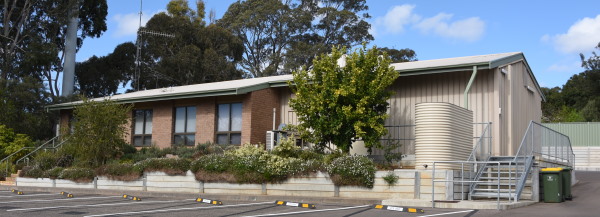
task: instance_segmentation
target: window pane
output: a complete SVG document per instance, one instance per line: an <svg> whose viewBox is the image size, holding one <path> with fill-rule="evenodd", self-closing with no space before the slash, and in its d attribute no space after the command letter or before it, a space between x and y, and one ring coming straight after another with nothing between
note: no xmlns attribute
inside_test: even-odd
<svg viewBox="0 0 600 217"><path fill-rule="evenodd" d="M151 139L152 141L152 137L150 136L145 136L143 140L143 145L146 146L151 146L152 142Z"/></svg>
<svg viewBox="0 0 600 217"><path fill-rule="evenodd" d="M152 134L152 110L144 110L146 111L145 115L146 120L146 124L144 132L144 134Z"/></svg>
<svg viewBox="0 0 600 217"><path fill-rule="evenodd" d="M186 142L185 144L189 146L194 146L195 144L195 135L186 135Z"/></svg>
<svg viewBox="0 0 600 217"><path fill-rule="evenodd" d="M231 133L233 134L229 134L231 135L231 139L230 144L233 144L237 145L241 144L241 134L237 133Z"/></svg>
<svg viewBox="0 0 600 217"><path fill-rule="evenodd" d="M175 110L175 133L184 133L185 131L185 111L186 113L185 107L177 107Z"/></svg>
<svg viewBox="0 0 600 217"><path fill-rule="evenodd" d="M143 134L144 113L144 111L142 110L137 110L134 112L135 118L134 116L135 121L134 126L134 134Z"/></svg>
<svg viewBox="0 0 600 217"><path fill-rule="evenodd" d="M135 136L133 140L133 145L136 146L141 146L143 145L142 141L142 137L140 136Z"/></svg>
<svg viewBox="0 0 600 217"><path fill-rule="evenodd" d="M230 105L228 104L221 104L219 105L218 106L218 131L229 131L229 113Z"/></svg>
<svg viewBox="0 0 600 217"><path fill-rule="evenodd" d="M176 145L184 145L185 141L184 140L184 136L182 135L174 135L174 139L173 144Z"/></svg>
<svg viewBox="0 0 600 217"><path fill-rule="evenodd" d="M226 134L218 134L217 137L217 144L229 144L228 141L229 143L228 139L228 135Z"/></svg>
<svg viewBox="0 0 600 217"><path fill-rule="evenodd" d="M185 131L189 133L193 132L196 132L196 107L187 107L187 131Z"/></svg>
<svg viewBox="0 0 600 217"><path fill-rule="evenodd" d="M231 104L231 131L241 131L242 125L242 104L240 103L233 103L235 104Z"/></svg>

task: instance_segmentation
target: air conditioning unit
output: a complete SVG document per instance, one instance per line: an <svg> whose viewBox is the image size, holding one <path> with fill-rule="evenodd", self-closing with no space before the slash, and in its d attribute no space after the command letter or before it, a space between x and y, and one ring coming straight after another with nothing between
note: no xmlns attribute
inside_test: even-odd
<svg viewBox="0 0 600 217"><path fill-rule="evenodd" d="M266 134L266 150L273 150L277 143L277 138L276 140L277 134L277 133L273 131L267 131Z"/></svg>

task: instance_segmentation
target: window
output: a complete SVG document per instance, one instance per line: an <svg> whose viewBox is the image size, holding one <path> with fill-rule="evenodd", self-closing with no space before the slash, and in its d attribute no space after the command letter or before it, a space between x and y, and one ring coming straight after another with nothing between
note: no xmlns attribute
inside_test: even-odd
<svg viewBox="0 0 600 217"><path fill-rule="evenodd" d="M151 146L152 136L152 110L146 109L144 110L134 110L134 114L133 139L133 146Z"/></svg>
<svg viewBox="0 0 600 217"><path fill-rule="evenodd" d="M216 136L217 138L217 144L234 144L238 145L241 144L242 113L242 103L233 103L229 104L219 104L218 107L217 130Z"/></svg>
<svg viewBox="0 0 600 217"><path fill-rule="evenodd" d="M175 114L174 129L173 144L178 145L195 146L196 118L196 107L190 106L188 107L175 107Z"/></svg>

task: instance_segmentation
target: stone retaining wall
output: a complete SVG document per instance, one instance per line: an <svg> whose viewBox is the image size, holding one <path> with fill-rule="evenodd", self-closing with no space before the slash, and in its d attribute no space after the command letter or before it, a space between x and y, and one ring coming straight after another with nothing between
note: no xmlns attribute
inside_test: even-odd
<svg viewBox="0 0 600 217"><path fill-rule="evenodd" d="M368 198L425 199L431 198L432 189L431 184L432 172L427 170L394 170L394 174L399 177L398 182L394 185L388 185L382 178L388 174L387 170L376 172L374 187L370 188L346 186L339 187L334 185L327 174L319 172L310 176L293 178L278 184L252 184L218 183L205 183L195 180L194 174L189 170L185 176L171 176L161 172L155 172L145 173L143 177L138 180L128 182L111 180L105 177L96 177L92 183L77 183L67 180L40 178L17 178L17 186L53 187L60 188L78 188L135 191L203 193L218 194L297 196L355 198ZM447 199L452 196L446 192L453 192L452 185L437 181L435 189L436 199ZM436 171L436 180L442 180L452 176L451 171Z"/></svg>

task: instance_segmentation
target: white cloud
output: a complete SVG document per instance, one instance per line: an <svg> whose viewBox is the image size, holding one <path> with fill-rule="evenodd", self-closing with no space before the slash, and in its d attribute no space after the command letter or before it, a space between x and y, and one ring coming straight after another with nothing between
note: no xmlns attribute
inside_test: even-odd
<svg viewBox="0 0 600 217"><path fill-rule="evenodd" d="M113 34L114 37L119 37L135 35L138 29L140 21L139 13L130 13L128 14L117 14L112 17L112 20L116 22L117 26L116 30ZM149 14L147 13L143 13L142 18L142 26L144 26L151 17L158 12Z"/></svg>
<svg viewBox="0 0 600 217"><path fill-rule="evenodd" d="M600 15L598 15L594 18L589 18L587 17L577 21L570 27L566 33L550 36L546 35L542 37L542 41L549 41L553 43L556 49L562 52L567 53L580 53L592 51L596 47L600 41Z"/></svg>
<svg viewBox="0 0 600 217"><path fill-rule="evenodd" d="M478 17L473 17L455 21L450 22L454 14L440 13L436 15L436 16L424 19L422 21L415 25L415 28L426 34L432 33L443 37L467 41L475 41L481 38L485 30L485 23Z"/></svg>
<svg viewBox="0 0 600 217"><path fill-rule="evenodd" d="M416 22L420 20L420 16L413 13L413 9L417 6L413 5L406 4L402 5L396 6L387 12L385 16L377 18L376 24L382 26L385 32L392 33L403 33L405 26Z"/></svg>
<svg viewBox="0 0 600 217"><path fill-rule="evenodd" d="M575 73L581 71L582 71L581 64L581 62L579 61L574 61L576 62L566 63L556 63L549 66L547 70L553 72L560 72Z"/></svg>
<svg viewBox="0 0 600 217"><path fill-rule="evenodd" d="M394 6L383 16L375 19L375 23L371 30L372 34L386 34L384 33L398 34L402 33L406 30L408 26L421 30L421 34L434 34L442 37L466 41L475 41L479 39L483 36L485 29L485 22L478 17L472 17L461 20L452 21L453 14L444 13L440 13L435 16L423 19L422 16L414 12L416 5L408 4L404 4L402 5Z"/></svg>

